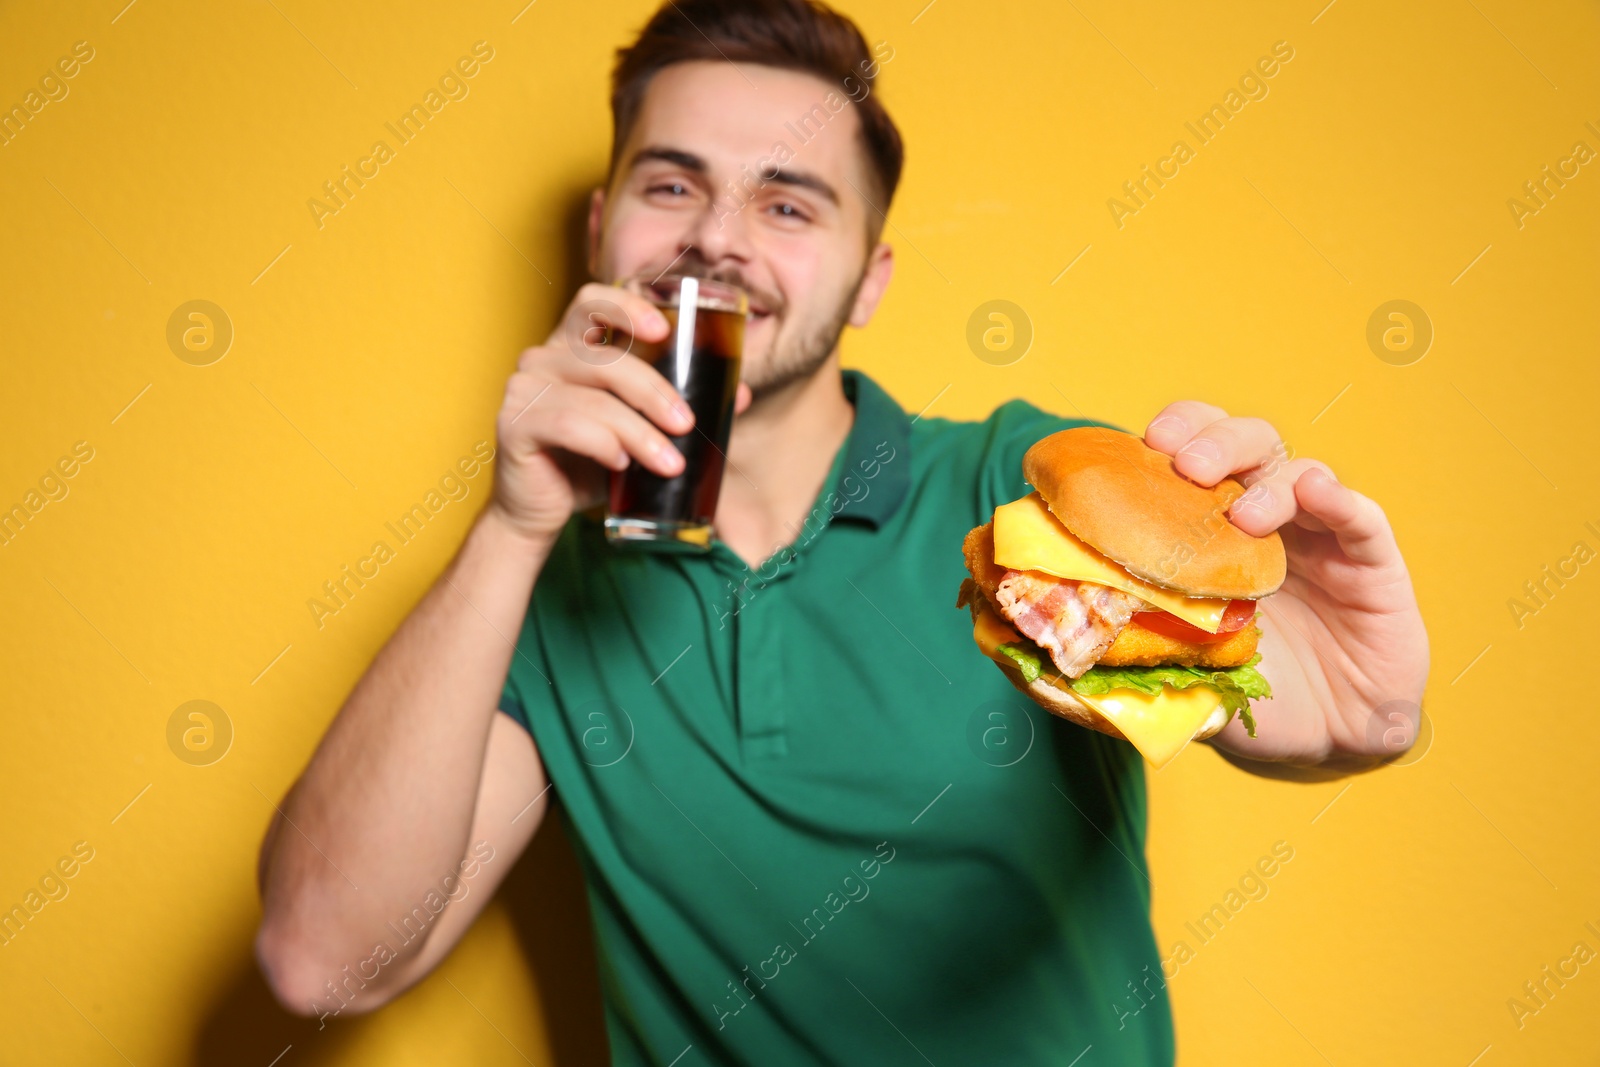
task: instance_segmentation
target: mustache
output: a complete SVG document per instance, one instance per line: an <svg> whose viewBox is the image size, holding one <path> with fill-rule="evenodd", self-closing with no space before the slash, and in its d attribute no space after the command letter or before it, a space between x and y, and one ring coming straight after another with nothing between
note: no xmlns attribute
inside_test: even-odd
<svg viewBox="0 0 1600 1067"><path fill-rule="evenodd" d="M735 265L716 266L711 263L693 246L660 269L651 268L640 272L638 276L652 280L666 274L679 274L712 280L738 286L748 294L752 309L758 308L767 313L780 316L786 309L786 301L777 293L754 283Z"/></svg>

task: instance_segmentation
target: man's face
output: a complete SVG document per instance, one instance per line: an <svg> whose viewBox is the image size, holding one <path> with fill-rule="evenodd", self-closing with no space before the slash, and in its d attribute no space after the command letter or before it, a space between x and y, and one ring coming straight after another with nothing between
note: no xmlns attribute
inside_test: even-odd
<svg viewBox="0 0 1600 1067"><path fill-rule="evenodd" d="M751 295L751 315L746 328L743 376L757 398L812 373L833 350L844 324L865 325L888 280L891 261L886 245L869 251L869 220L877 218L866 157L859 141L859 119L843 91L811 75L755 65L696 61L672 65L652 78L607 192L596 196L591 219L591 270L604 282L695 267L744 287Z"/></svg>

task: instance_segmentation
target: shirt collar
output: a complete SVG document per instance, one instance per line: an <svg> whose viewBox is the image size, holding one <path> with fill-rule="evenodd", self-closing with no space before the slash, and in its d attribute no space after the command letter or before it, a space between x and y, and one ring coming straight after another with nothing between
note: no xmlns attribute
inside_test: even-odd
<svg viewBox="0 0 1600 1067"><path fill-rule="evenodd" d="M892 518L907 494L911 481L910 458L910 419L894 399L867 375L857 370L842 371L843 391L856 410L852 428L837 457L828 483L834 496L828 505L834 519L863 522L878 530Z"/></svg>

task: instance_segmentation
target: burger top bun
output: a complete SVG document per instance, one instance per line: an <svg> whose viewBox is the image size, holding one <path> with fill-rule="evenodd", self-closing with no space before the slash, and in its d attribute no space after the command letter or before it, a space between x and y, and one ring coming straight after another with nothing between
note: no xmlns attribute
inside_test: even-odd
<svg viewBox="0 0 1600 1067"><path fill-rule="evenodd" d="M1227 507L1246 490L1239 482L1229 477L1210 488L1194 484L1175 471L1171 457L1146 445L1141 437L1101 427L1080 427L1057 432L1035 443L1025 454L1022 471L1056 516L1076 537L1141 579L1188 596L1259 599L1276 591L1286 578L1286 557L1277 531L1257 539L1229 521Z"/></svg>
<svg viewBox="0 0 1600 1067"><path fill-rule="evenodd" d="M1119 739L1126 739L1124 734L1110 721L1095 712L1075 697L1073 693L1050 682L1042 676L1030 684L1015 666L991 660L1004 673L1014 686L1047 711L1077 724ZM1204 740L1220 732L1232 715L1220 704L1193 735L1193 740Z"/></svg>

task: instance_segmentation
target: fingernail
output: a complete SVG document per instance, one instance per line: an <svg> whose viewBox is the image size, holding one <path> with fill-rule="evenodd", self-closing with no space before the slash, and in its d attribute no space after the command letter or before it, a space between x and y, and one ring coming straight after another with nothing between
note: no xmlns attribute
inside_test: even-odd
<svg viewBox="0 0 1600 1067"><path fill-rule="evenodd" d="M631 461L627 451L623 450L618 453L614 462L614 466L619 470L625 469Z"/></svg>
<svg viewBox="0 0 1600 1067"><path fill-rule="evenodd" d="M1183 432L1187 430L1187 425L1180 417L1173 415L1163 415L1152 421L1149 428L1151 430Z"/></svg>
<svg viewBox="0 0 1600 1067"><path fill-rule="evenodd" d="M1210 462L1218 462L1222 459L1220 447L1214 441L1202 438L1191 441L1179 451L1178 455L1187 455Z"/></svg>

